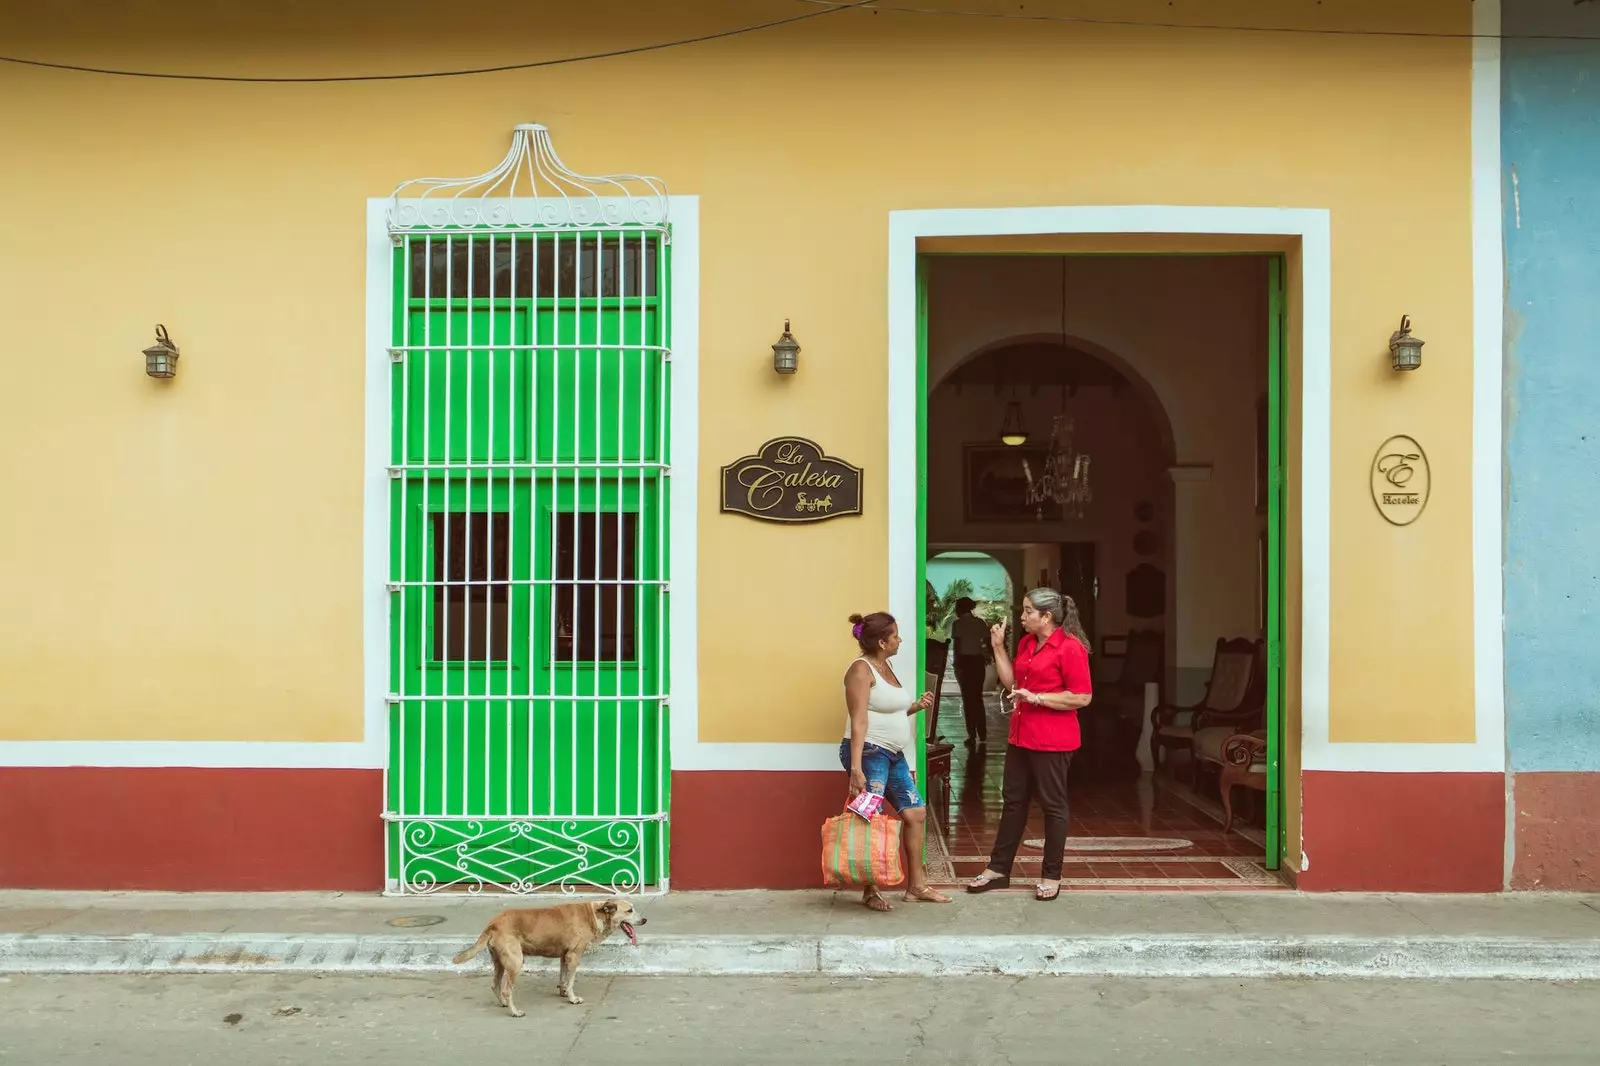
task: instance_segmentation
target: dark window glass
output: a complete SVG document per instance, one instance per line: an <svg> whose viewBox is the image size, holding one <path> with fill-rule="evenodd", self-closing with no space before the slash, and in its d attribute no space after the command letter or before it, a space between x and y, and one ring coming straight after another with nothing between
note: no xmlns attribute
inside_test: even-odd
<svg viewBox="0 0 1600 1066"><path fill-rule="evenodd" d="M555 659L594 662L636 660L637 656L637 572L636 565L637 515L630 513L573 514L564 513L555 515L555 588L556 624L553 653Z"/></svg>
<svg viewBox="0 0 1600 1066"><path fill-rule="evenodd" d="M509 610L509 516L505 513L430 513L432 541L433 607L432 657L435 661L472 661L503 660L507 657Z"/></svg>
<svg viewBox="0 0 1600 1066"><path fill-rule="evenodd" d="M538 237L538 274L534 271L534 237L428 237L411 243L411 299L488 298L510 296L514 279L517 298L530 298L537 279L539 297L639 297L642 280L646 297L657 295L657 239L652 235L604 233Z"/></svg>

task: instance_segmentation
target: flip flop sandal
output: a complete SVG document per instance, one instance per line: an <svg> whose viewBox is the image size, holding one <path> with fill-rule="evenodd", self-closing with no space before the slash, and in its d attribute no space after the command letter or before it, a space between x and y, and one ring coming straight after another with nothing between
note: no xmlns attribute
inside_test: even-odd
<svg viewBox="0 0 1600 1066"><path fill-rule="evenodd" d="M979 894L996 889L1009 888L1012 879L1008 876L984 878L970 882L966 885L966 892L973 894Z"/></svg>
<svg viewBox="0 0 1600 1066"><path fill-rule="evenodd" d="M1036 886L1036 891L1035 895L1036 901L1045 902L1052 901L1058 898L1061 893L1061 888L1058 883L1052 890L1049 886L1040 885Z"/></svg>

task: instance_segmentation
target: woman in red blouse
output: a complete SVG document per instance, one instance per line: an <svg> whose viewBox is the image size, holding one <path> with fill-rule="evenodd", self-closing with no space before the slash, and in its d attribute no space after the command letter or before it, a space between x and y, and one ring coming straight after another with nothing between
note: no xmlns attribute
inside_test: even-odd
<svg viewBox="0 0 1600 1066"><path fill-rule="evenodd" d="M1014 667L1005 649L1005 625L990 629L998 679L1016 702L1010 721L1002 791L1003 809L988 867L966 887L972 894L1009 886L1012 865L1026 828L1030 799L1037 799L1044 816L1045 845L1036 898L1044 902L1058 897L1068 822L1067 787L1069 763L1081 742L1077 711L1091 702L1089 646L1072 600L1051 589L1036 589L1025 596L1020 615L1023 630Z"/></svg>

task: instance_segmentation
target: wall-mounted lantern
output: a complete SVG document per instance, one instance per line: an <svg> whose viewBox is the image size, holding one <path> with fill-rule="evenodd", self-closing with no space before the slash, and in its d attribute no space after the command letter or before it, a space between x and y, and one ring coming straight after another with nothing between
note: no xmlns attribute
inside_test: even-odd
<svg viewBox="0 0 1600 1066"><path fill-rule="evenodd" d="M1021 404L1015 400L1007 403L999 435L1002 443L1008 446L1018 447L1027 443L1029 436L1023 422Z"/></svg>
<svg viewBox="0 0 1600 1066"><path fill-rule="evenodd" d="M1411 371L1419 368L1421 364L1421 353L1425 342L1411 334L1409 316L1403 316L1399 329L1392 334L1389 343L1392 368L1396 371Z"/></svg>
<svg viewBox="0 0 1600 1066"><path fill-rule="evenodd" d="M171 340L164 326L159 324L156 327L156 344L144 349L146 375L156 378L171 378L175 376L177 362L179 358L179 349Z"/></svg>
<svg viewBox="0 0 1600 1066"><path fill-rule="evenodd" d="M781 375L796 374L800 347L790 331L790 321L786 319L783 333L779 340L772 345L774 370Z"/></svg>

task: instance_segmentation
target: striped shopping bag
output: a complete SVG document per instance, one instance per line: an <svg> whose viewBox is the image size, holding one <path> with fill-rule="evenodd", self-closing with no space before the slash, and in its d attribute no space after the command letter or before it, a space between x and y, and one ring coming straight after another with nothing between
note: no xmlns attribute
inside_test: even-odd
<svg viewBox="0 0 1600 1066"><path fill-rule="evenodd" d="M868 820L848 811L824 821L822 828L822 850L821 861L824 883L828 887L894 886L900 884L905 877L901 856L901 820L897 817L877 815Z"/></svg>

